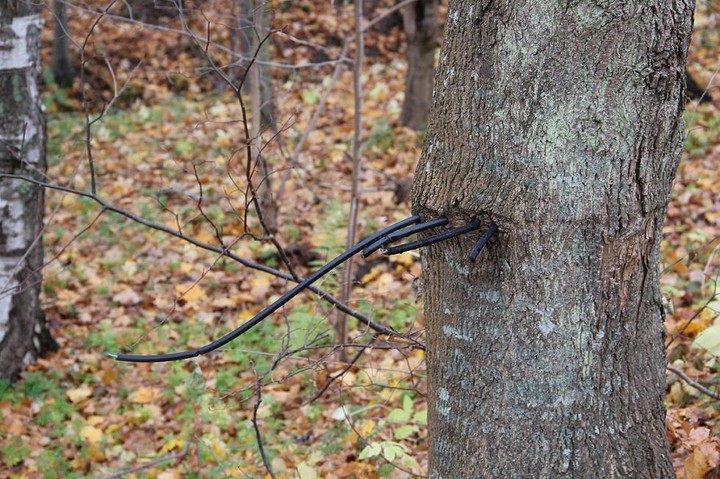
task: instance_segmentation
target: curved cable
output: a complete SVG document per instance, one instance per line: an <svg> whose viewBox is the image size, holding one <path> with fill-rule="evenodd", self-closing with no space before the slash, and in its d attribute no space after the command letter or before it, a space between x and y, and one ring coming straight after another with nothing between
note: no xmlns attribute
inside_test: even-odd
<svg viewBox="0 0 720 479"><path fill-rule="evenodd" d="M392 255L427 246L461 235L480 228L482 223L476 219L466 224L443 232L438 234L405 244L389 247L381 246L381 252L386 255Z"/></svg>
<svg viewBox="0 0 720 479"><path fill-rule="evenodd" d="M474 262L477 257L487 242L498 230L498 226L494 223L492 223L479 239L469 255L469 260Z"/></svg>
<svg viewBox="0 0 720 479"><path fill-rule="evenodd" d="M387 244L412 235L413 234L421 232L440 226L446 225L449 221L446 217L441 217L427 222L414 225L387 235L381 238L366 248L362 252L362 257L365 258L369 256L374 252Z"/></svg>
<svg viewBox="0 0 720 479"><path fill-rule="evenodd" d="M150 362L167 362L187 359L206 354L223 346L240 336L258 324L320 278L328 273L368 246L393 232L417 223L421 220L417 214L402 221L395 223L380 231L362 240L350 249L345 251L287 292L273 303L265 308L254 317L224 336L206 345L196 349L173 353L154 355L140 355L103 353L108 357L119 361L145 363Z"/></svg>

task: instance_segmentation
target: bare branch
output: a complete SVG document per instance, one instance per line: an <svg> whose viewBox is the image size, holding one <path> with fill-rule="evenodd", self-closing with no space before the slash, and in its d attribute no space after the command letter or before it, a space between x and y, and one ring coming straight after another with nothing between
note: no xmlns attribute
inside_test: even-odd
<svg viewBox="0 0 720 479"><path fill-rule="evenodd" d="M298 283L300 282L300 277L296 280L289 274L262 264L256 263L239 256L228 249L206 243L161 224L150 221L124 209L107 202L96 194L59 185L49 183L21 175L7 174L1 173L0 178L16 179L47 188L72 194L90 199L94 201L103 208L121 215L137 223L152 229L163 232L205 250L213 252L229 258L246 267L269 274L287 280ZM357 310L345 304L317 286L312 285L307 288L336 308L354 317L367 326L380 333L392 336L398 336L397 332L376 322Z"/></svg>
<svg viewBox="0 0 720 479"><path fill-rule="evenodd" d="M715 399L720 400L720 394L717 393L709 389L687 375L681 370L674 366L668 364L667 369L675 374L689 385L694 388L707 395Z"/></svg>

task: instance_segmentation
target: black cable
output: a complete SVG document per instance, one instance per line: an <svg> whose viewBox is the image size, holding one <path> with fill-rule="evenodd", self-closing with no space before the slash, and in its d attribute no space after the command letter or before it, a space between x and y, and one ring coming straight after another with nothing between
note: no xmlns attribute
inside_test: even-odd
<svg viewBox="0 0 720 479"><path fill-rule="evenodd" d="M478 255L485 245L490 238L498 231L498 226L493 222L490 227L483 234L477 242L473 248L469 256L469 260L474 262Z"/></svg>
<svg viewBox="0 0 720 479"><path fill-rule="evenodd" d="M396 246L388 247L382 247L381 252L386 255L392 255L427 246L461 235L480 228L481 226L481 221L475 220L462 226L451 229L435 235L412 242Z"/></svg>
<svg viewBox="0 0 720 479"><path fill-rule="evenodd" d="M378 240L363 250L362 255L365 259L367 257L377 250L386 245L417 233L422 232L437 227L446 225L449 221L447 218L442 217L428 221L428 222L417 224L390 234L383 237Z"/></svg>
<svg viewBox="0 0 720 479"><path fill-rule="evenodd" d="M166 362L187 359L206 354L223 346L240 336L258 324L320 278L325 275L368 246L391 233L419 222L420 218L417 214L411 217L394 224L364 239L338 256L301 282L255 316L236 329L222 337L208 344L197 349L180 352L155 355L138 355L103 353L108 357L119 361L134 362Z"/></svg>

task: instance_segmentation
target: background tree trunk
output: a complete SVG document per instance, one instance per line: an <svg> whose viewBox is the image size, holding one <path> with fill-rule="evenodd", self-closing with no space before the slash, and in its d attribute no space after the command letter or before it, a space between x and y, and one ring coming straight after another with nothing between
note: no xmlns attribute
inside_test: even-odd
<svg viewBox="0 0 720 479"><path fill-rule="evenodd" d="M52 46L52 69L55 82L62 87L67 87L72 85L74 78L74 71L71 60L69 50L69 45L67 17L67 7L65 1L54 0L53 4L54 20L54 36Z"/></svg>
<svg viewBox="0 0 720 479"><path fill-rule="evenodd" d="M44 198L42 189L21 181L2 180L0 187L0 379L14 379L22 368L31 363L46 350L56 347L46 328L39 299L41 285L42 243L41 234ZM40 69L40 37L41 21L39 13L40 4L31 2L3 2L0 6L0 106L3 120L0 124L0 172L22 174L40 179L45 173L44 122L38 85Z"/></svg>
<svg viewBox="0 0 720 479"><path fill-rule="evenodd" d="M403 8L403 23L407 41L407 55L408 67L406 79L405 95L401 115L401 124L416 129L420 129L426 126L432 99L434 72L434 61L436 45L437 15L438 0L419 0Z"/></svg>
<svg viewBox="0 0 720 479"><path fill-rule="evenodd" d="M249 37L250 57L257 52L256 61L252 65L247 77L249 85L252 109L251 135L255 142L257 171L259 175L256 200L262 213L263 221L268 231L274 234L278 231L277 214L277 205L273 197L271 176L271 170L265 157L261 152L262 144L262 131L269 128L274 132L276 127L270 72L270 67L261 63L269 61L269 38L258 51L261 41L269 34L269 11L263 0L246 0L243 6L249 9L241 12L241 16L250 22L251 28L247 33Z"/></svg>
<svg viewBox="0 0 720 479"><path fill-rule="evenodd" d="M455 0L450 3L428 137L416 175L413 207L426 218L446 215L459 224L474 218L497 222L501 231L473 265L466 258L476 238L470 236L429 247L423 256L426 279L426 321L428 331L430 478L489 477L674 478L665 435L663 397L665 382L661 299L658 283L659 245L666 205L680 155L683 136L684 72L694 4L683 0L649 3L636 0L621 2L485 1Z"/></svg>
<svg viewBox="0 0 720 479"><path fill-rule="evenodd" d="M257 50L259 42L263 40L270 30L271 21L270 16L270 8L265 0L241 0L240 8L239 31L241 50L244 57L251 58ZM260 99L261 121L263 128L269 128L273 131L277 130L275 108L272 87L272 75L271 68L263 63L270 62L270 48L271 39L268 39L257 53L257 57L253 67L257 69L257 73L249 75L243 87L244 92L252 92L254 82L258 83L260 91Z"/></svg>

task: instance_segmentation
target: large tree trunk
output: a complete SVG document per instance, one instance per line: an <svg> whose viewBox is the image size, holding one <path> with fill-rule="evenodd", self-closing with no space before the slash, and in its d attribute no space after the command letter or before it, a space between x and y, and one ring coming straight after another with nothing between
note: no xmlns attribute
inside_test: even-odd
<svg viewBox="0 0 720 479"><path fill-rule="evenodd" d="M408 68L406 76L405 96L401 114L401 124L416 129L420 129L426 126L432 99L434 72L434 59L436 46L437 14L438 0L419 0L403 8L403 24L406 35Z"/></svg>
<svg viewBox="0 0 720 479"><path fill-rule="evenodd" d="M14 379L23 367L33 362L39 354L55 346L46 329L39 299L42 257L42 245L41 234L44 198L42 189L20 181L0 180L0 379ZM0 172L14 174L22 174L40 179L45 173L44 122L38 86L40 67L40 3L26 2L3 2L0 6L0 108L3 120L0 124Z"/></svg>
<svg viewBox="0 0 720 479"><path fill-rule="evenodd" d="M558 478L674 478L665 435L663 399L665 380L661 300L658 283L659 244L666 205L681 151L684 128L682 117L685 60L692 21L693 1L626 2L489 1L454 0L450 4L427 141L415 176L414 209L426 218L446 215L458 224L473 218L496 222L501 231L473 265L466 259L476 237L471 235L429 247L424 254L429 381L430 478Z"/></svg>

